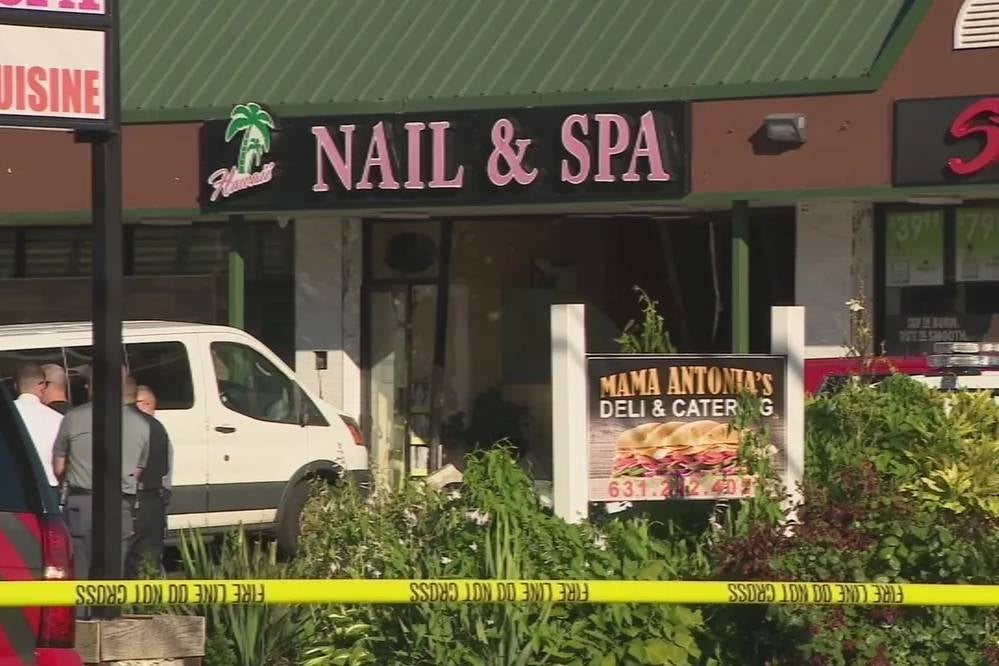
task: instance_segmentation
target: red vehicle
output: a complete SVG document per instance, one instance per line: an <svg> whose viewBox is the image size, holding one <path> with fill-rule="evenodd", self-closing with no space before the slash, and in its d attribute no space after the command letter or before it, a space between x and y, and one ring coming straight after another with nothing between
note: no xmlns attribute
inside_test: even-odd
<svg viewBox="0 0 999 666"><path fill-rule="evenodd" d="M0 580L11 581L67 579L73 577L71 537L59 510L57 494L48 484L37 453L5 387L0 387ZM75 614L73 608L0 608L0 666L83 666L82 660L74 648L75 634Z"/></svg>
<svg viewBox="0 0 999 666"><path fill-rule="evenodd" d="M873 382L882 379L895 372L912 375L925 374L930 370L925 356L901 357L884 356L864 359L857 357L817 358L805 360L805 389L807 394L814 395L836 393L850 377L859 376L866 382Z"/></svg>

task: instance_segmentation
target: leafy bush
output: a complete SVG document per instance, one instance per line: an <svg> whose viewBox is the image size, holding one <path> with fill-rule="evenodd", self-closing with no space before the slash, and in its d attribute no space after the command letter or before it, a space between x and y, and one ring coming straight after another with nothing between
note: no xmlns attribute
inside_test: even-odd
<svg viewBox="0 0 999 666"><path fill-rule="evenodd" d="M442 494L414 480L364 498L351 487L316 486L305 509L299 558L288 571L275 564L272 551L249 544L239 532L229 538L218 562L199 539L186 538L183 551L188 576L202 578L519 578L661 580L687 579L999 584L999 485L996 456L999 451L999 410L988 395L940 394L898 375L874 387L852 384L836 395L808 403L803 504L796 508L797 522L788 529L779 486L767 462L767 432L740 415L738 427L751 429L741 452L745 463L765 478L757 495L746 502L706 506L699 529L682 528L673 507L659 525L648 520L599 517L585 525L570 525L554 517L535 494L532 482L506 448L479 451L468 459L462 491ZM191 610L209 615L211 664L223 665L300 663L306 666L556 664L579 666L744 664L770 666L843 666L999 665L999 610L988 608L778 606L552 605L427 605L309 608L215 607ZM747 396L740 414L758 414Z"/></svg>
<svg viewBox="0 0 999 666"><path fill-rule="evenodd" d="M832 398L818 400L809 406L804 504L798 511L799 524L791 536L772 523L758 521L745 533L724 541L719 548L717 576L725 578L816 581L841 580L864 582L999 583L999 534L995 510L995 442L999 440L999 411L988 396L957 394L943 396L903 376L895 376L876 388L854 385ZM729 658L750 655L751 664L987 664L999 641L999 614L993 609L955 608L782 607L716 608L708 618L721 639L720 651Z"/></svg>
<svg viewBox="0 0 999 666"><path fill-rule="evenodd" d="M702 577L709 573L709 559L683 538L668 544L651 537L648 524L641 521L583 526L570 525L556 518L539 503L531 481L504 448L479 453L468 460L462 494L441 494L414 483L363 500L348 488L318 487L304 514L301 554L296 573L308 577L472 578L621 578L645 580ZM360 639L377 663L433 664L443 666L477 664L698 664L702 656L703 626L700 611L681 607L639 605L613 606L488 605L427 605L341 609L337 613L354 612L351 620L370 629L361 636L347 636L327 649L350 650Z"/></svg>

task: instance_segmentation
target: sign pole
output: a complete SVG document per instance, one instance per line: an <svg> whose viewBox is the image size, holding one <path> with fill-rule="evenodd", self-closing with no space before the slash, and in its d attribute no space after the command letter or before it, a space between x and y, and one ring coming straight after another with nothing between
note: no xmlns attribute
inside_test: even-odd
<svg viewBox="0 0 999 666"><path fill-rule="evenodd" d="M558 304L551 306L552 392L552 419L553 507L555 515L570 523L577 523L588 519L589 490L588 485L587 394L585 306L581 304Z"/></svg>
<svg viewBox="0 0 999 666"><path fill-rule="evenodd" d="M731 285L732 303L731 307L732 349L734 353L743 354L749 353L750 341L750 215L748 201L735 201L733 204L731 234Z"/></svg>
<svg viewBox="0 0 999 666"><path fill-rule="evenodd" d="M123 255L122 224L122 161L120 123L121 107L117 0L107 0L111 28L105 33L107 113L112 126L106 131L79 133L79 138L92 144L92 198L94 238L92 295L93 303L93 448L94 482L93 493L92 578L109 580L120 579L123 565L122 540L122 310ZM109 607L98 610L103 619L113 619L121 609Z"/></svg>
<svg viewBox="0 0 999 666"><path fill-rule="evenodd" d="M785 406L786 432L785 436L787 463L783 481L789 498L787 507L789 519L794 520L795 509L803 499L800 485L803 479L805 424L804 402L805 398L804 370L805 350L805 308L801 306L774 306L771 311L771 350L774 355L787 356L787 365Z"/></svg>

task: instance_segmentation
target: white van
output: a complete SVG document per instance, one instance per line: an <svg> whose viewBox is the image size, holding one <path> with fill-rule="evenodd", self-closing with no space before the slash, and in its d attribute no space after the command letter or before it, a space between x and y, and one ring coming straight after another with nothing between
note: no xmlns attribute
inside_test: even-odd
<svg viewBox="0 0 999 666"><path fill-rule="evenodd" d="M309 479L318 477L333 482L342 476L351 477L363 487L369 486L368 453L355 420L322 401L297 382L293 372L263 344L242 330L221 326L153 321L128 321L123 326L124 358L137 383L150 386L158 397L157 418L165 425L173 445L172 493L167 527L172 531L189 528L218 529L244 524L247 528L275 530L282 550L293 552ZM70 376L70 402L77 405L87 400L84 375L91 363L92 328L90 322L0 325L0 376L11 385L19 366L26 362L61 364Z"/></svg>

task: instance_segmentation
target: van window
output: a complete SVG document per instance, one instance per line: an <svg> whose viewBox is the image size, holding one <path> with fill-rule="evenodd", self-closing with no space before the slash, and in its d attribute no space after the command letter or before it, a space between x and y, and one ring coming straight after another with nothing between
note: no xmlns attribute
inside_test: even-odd
<svg viewBox="0 0 999 666"><path fill-rule="evenodd" d="M130 373L136 380L138 384L150 387L157 397L157 410L182 410L192 408L194 402L193 385L188 354L185 345L180 342L145 342L126 344L127 360Z"/></svg>
<svg viewBox="0 0 999 666"><path fill-rule="evenodd" d="M220 401L229 409L258 420L281 423L297 423L296 398L298 394L297 385L259 352L243 344L227 342L212 342L211 350Z"/></svg>
<svg viewBox="0 0 999 666"><path fill-rule="evenodd" d="M19 394L16 384L17 371L24 365L30 363L41 365L52 363L62 366L63 362L62 350L58 348L45 348L41 349L13 350L0 351L0 379L10 394L15 397Z"/></svg>
<svg viewBox="0 0 999 666"><path fill-rule="evenodd" d="M329 423L313 402L304 392L300 387L296 386L296 393L303 412L305 421L307 425L311 426L328 427Z"/></svg>

